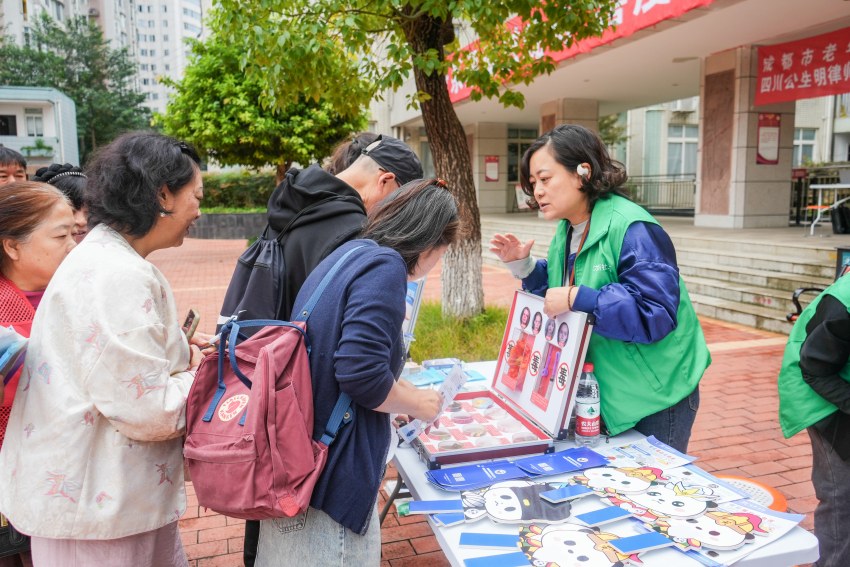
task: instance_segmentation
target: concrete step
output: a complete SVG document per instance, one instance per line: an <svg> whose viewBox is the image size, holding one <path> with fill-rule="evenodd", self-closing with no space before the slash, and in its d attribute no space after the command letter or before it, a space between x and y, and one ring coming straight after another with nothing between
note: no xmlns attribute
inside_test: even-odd
<svg viewBox="0 0 850 567"><path fill-rule="evenodd" d="M697 313L701 315L754 328L773 332L786 334L790 333L792 325L785 320L785 315L778 310L746 304L698 294L691 294L691 299Z"/></svg>
<svg viewBox="0 0 850 567"><path fill-rule="evenodd" d="M801 234L800 243L786 241L773 243L768 241L741 240L735 238L734 234L723 236L698 236L680 233L670 234L676 249L702 249L745 254L755 258L780 258L787 262L800 259L831 266L835 266L836 252L833 247L814 248ZM842 243L835 242L836 246Z"/></svg>
<svg viewBox="0 0 850 567"><path fill-rule="evenodd" d="M776 310L783 315L794 309L791 299L792 292L755 286L736 284L731 282L699 277L686 277L685 282L689 293L752 305Z"/></svg>
<svg viewBox="0 0 850 567"><path fill-rule="evenodd" d="M834 274L834 265L828 264L811 257L803 258L794 258L774 256L766 256L754 255L748 251L724 250L678 246L676 248L677 260L680 265L698 264L702 263L739 268L748 268L771 272L796 274L802 277L811 276L819 278L832 278Z"/></svg>
<svg viewBox="0 0 850 567"><path fill-rule="evenodd" d="M790 292L800 287L826 287L833 282L832 278L773 271L761 270L743 267L725 266L701 262L688 262L679 266L681 275L686 281L691 277L697 277L730 282L740 284Z"/></svg>

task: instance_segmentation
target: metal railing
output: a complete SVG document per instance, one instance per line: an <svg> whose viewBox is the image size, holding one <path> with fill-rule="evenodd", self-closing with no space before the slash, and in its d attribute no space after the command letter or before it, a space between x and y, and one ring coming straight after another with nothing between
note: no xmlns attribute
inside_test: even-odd
<svg viewBox="0 0 850 567"><path fill-rule="evenodd" d="M634 201L653 213L658 214L689 216L694 216L695 200L696 178L695 174L684 174L682 175L653 175L629 177L624 187Z"/></svg>
<svg viewBox="0 0 850 567"><path fill-rule="evenodd" d="M791 180L790 203L790 210L789 221L795 225L808 224L816 212L814 208L818 202L818 196L816 191L810 189L810 185L817 184L835 184L843 182L842 177L846 179L848 167L845 163L838 165L826 165L808 168L808 171L802 170L803 176ZM827 206L832 205L838 193L827 193L822 196L822 205ZM829 217L828 211L825 215Z"/></svg>

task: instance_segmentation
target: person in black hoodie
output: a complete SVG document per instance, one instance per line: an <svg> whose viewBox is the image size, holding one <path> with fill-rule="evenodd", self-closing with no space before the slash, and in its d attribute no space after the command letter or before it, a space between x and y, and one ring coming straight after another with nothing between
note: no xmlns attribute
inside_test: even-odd
<svg viewBox="0 0 850 567"><path fill-rule="evenodd" d="M333 176L316 164L301 170L292 167L270 197L267 216L272 238L285 231L282 241L285 269L283 290L277 320L290 320L292 308L299 291L307 277L320 262L342 244L357 237L364 226L367 211L403 184L423 177L422 165L416 154L405 144L396 138L381 135L362 150L360 156L345 169ZM259 533L259 521L246 521L243 557L246 567L254 567Z"/></svg>
<svg viewBox="0 0 850 567"><path fill-rule="evenodd" d="M271 196L268 205L268 221L273 237L286 229L283 241L284 259L286 268L285 283L278 319L289 320L292 306L299 290L309 274L322 260L343 243L356 237L365 222L367 211L390 193L405 183L423 176L420 160L409 147L398 139L387 136L381 136L362 150L359 158L347 168L334 176L325 171L317 164L302 170L291 168Z"/></svg>

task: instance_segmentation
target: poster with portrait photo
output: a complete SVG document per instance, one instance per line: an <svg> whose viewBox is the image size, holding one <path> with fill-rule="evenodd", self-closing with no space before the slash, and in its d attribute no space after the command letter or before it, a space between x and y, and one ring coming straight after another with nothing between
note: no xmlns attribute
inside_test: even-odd
<svg viewBox="0 0 850 567"><path fill-rule="evenodd" d="M569 312L550 319L543 311L543 298L517 290L510 309L492 388L507 401L534 421L555 438L561 439L566 437L567 424L574 405L575 392L592 330L585 313Z"/></svg>

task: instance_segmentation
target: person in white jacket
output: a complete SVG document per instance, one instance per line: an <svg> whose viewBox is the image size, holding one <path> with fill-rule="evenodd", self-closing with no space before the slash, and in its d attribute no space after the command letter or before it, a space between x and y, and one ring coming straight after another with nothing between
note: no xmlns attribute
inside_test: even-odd
<svg viewBox="0 0 850 567"><path fill-rule="evenodd" d="M186 400L201 354L197 346L190 345L180 327L172 291L163 274L145 258L155 250L179 245L198 216L203 190L197 155L187 144L155 133L127 133L99 151L89 169L86 195L91 233L66 258L49 284L35 316L27 357L0 457L0 509L20 531L31 536L34 565L157 566L187 565L176 522L186 508L182 452Z"/></svg>

